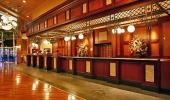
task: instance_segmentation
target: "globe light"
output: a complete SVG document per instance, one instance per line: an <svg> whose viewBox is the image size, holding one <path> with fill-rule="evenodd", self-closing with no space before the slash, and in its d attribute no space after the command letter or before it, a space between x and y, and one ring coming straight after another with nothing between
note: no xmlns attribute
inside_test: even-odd
<svg viewBox="0 0 170 100"><path fill-rule="evenodd" d="M64 40L67 41L68 41L67 35L65 38L64 36Z"/></svg>
<svg viewBox="0 0 170 100"><path fill-rule="evenodd" d="M14 21L11 22L14 27L17 27L17 23Z"/></svg>
<svg viewBox="0 0 170 100"><path fill-rule="evenodd" d="M125 33L125 29L121 29L121 33Z"/></svg>
<svg viewBox="0 0 170 100"><path fill-rule="evenodd" d="M133 33L135 30L135 26L133 25L129 25L127 29L129 31L127 32Z"/></svg>
<svg viewBox="0 0 170 100"><path fill-rule="evenodd" d="M76 40L76 38L77 37L73 36L72 35L71 40Z"/></svg>
<svg viewBox="0 0 170 100"><path fill-rule="evenodd" d="M69 36L65 36L64 39L66 42L70 40L71 38Z"/></svg>
<svg viewBox="0 0 170 100"><path fill-rule="evenodd" d="M4 16L1 16L2 21L3 20L7 20L7 17L3 15Z"/></svg>
<svg viewBox="0 0 170 100"><path fill-rule="evenodd" d="M78 37L80 38L78 39L83 39L84 37L85 36L81 33L81 35L80 33Z"/></svg>
<svg viewBox="0 0 170 100"><path fill-rule="evenodd" d="M7 30L11 30L12 29L12 25L10 24L6 24L8 25L4 25L3 24L2 29Z"/></svg>
<svg viewBox="0 0 170 100"><path fill-rule="evenodd" d="M120 34L122 33L122 29L121 28L117 28L117 33Z"/></svg>

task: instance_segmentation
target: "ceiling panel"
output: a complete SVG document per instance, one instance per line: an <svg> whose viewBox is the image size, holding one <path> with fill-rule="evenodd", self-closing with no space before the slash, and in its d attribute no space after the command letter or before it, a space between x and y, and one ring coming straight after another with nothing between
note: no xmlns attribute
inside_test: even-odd
<svg viewBox="0 0 170 100"><path fill-rule="evenodd" d="M26 3L23 3L23 0L0 0L0 5L10 10L19 14L21 16L26 17L30 16L28 17L32 17L34 18L39 16L47 11L60 4L64 2L65 1L67 0L26 0ZM32 16L33 15L35 16Z"/></svg>

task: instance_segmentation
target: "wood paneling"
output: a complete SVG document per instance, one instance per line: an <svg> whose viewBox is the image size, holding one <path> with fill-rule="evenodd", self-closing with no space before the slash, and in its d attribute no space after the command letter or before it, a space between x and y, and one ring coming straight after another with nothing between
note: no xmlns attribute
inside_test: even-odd
<svg viewBox="0 0 170 100"><path fill-rule="evenodd" d="M123 49L124 53L124 56L130 56L129 47L128 43L127 45L124 45L123 47L124 51Z"/></svg>
<svg viewBox="0 0 170 100"><path fill-rule="evenodd" d="M121 80L130 81L131 82L142 83L144 80L144 71L142 65L138 63L122 63L121 66Z"/></svg>
<svg viewBox="0 0 170 100"><path fill-rule="evenodd" d="M170 52L169 54L170 50L170 44L169 46L170 40L170 22L165 22L167 23L163 23L163 56L168 57L166 56L170 57Z"/></svg>
<svg viewBox="0 0 170 100"><path fill-rule="evenodd" d="M89 33L87 36L89 44L88 46L89 48L89 56L92 57L94 56L94 33L92 32L93 33Z"/></svg>
<svg viewBox="0 0 170 100"><path fill-rule="evenodd" d="M136 29L134 33L134 35L138 35L137 36L142 38L146 40L148 40L149 35L147 30L147 26L139 26L137 27L136 28Z"/></svg>
<svg viewBox="0 0 170 100"><path fill-rule="evenodd" d="M72 56L76 56L77 54L77 47L76 42L77 44L76 40L72 41L71 42L71 54Z"/></svg>
<svg viewBox="0 0 170 100"><path fill-rule="evenodd" d="M71 19L78 17L82 15L82 10L83 12L82 7L82 5L79 5L71 9Z"/></svg>
<svg viewBox="0 0 170 100"><path fill-rule="evenodd" d="M77 60L76 63L76 69L77 73L85 73L86 71L86 61L84 60Z"/></svg>
<svg viewBox="0 0 170 100"><path fill-rule="evenodd" d="M93 11L101 8L104 6L104 0L90 0L89 5L89 11Z"/></svg>
<svg viewBox="0 0 170 100"><path fill-rule="evenodd" d="M161 63L161 88L165 89L169 89L170 91L170 61L165 61Z"/></svg>
<svg viewBox="0 0 170 100"><path fill-rule="evenodd" d="M95 76L100 77L109 77L110 75L110 70L109 66L110 68L110 63L106 61L96 61L95 60L94 65L95 73L94 71Z"/></svg>
<svg viewBox="0 0 170 100"><path fill-rule="evenodd" d="M151 56L154 57L158 57L159 55L159 43L152 43L151 46Z"/></svg>
<svg viewBox="0 0 170 100"><path fill-rule="evenodd" d="M40 30L43 30L45 26L44 27L44 22L43 22L41 23L40 24Z"/></svg>
<svg viewBox="0 0 170 100"><path fill-rule="evenodd" d="M51 18L49 18L47 22L47 26L49 27L53 25L54 24L54 20L53 17Z"/></svg>
<svg viewBox="0 0 170 100"><path fill-rule="evenodd" d="M117 38L116 35L112 35L111 38L112 36L111 42L112 40L112 57L116 57L117 53L117 40L116 42Z"/></svg>
<svg viewBox="0 0 170 100"><path fill-rule="evenodd" d="M58 14L58 24L64 23L65 21L65 17L66 19L65 14L65 12Z"/></svg>

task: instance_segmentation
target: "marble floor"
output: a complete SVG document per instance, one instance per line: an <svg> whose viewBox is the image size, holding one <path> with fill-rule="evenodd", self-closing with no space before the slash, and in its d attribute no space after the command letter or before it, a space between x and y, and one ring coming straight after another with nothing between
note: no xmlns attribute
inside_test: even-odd
<svg viewBox="0 0 170 100"><path fill-rule="evenodd" d="M161 93L152 92L140 89L140 88L131 87L126 85L120 85L104 82L106 81L97 80L93 79L89 79L79 76L63 73L57 73L36 68L28 67L24 64L17 65L15 66L11 64L7 64L0 66L0 85L1 83L0 92L0 100L28 100L26 99L33 100L81 100L84 98L88 100L170 100L170 95L160 94Z"/></svg>

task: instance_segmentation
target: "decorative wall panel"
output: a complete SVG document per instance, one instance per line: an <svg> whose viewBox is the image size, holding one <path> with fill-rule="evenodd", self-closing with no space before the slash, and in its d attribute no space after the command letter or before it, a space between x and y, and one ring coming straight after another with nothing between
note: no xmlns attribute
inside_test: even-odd
<svg viewBox="0 0 170 100"><path fill-rule="evenodd" d="M90 73L91 71L91 66L90 61L86 61L86 73Z"/></svg>
<svg viewBox="0 0 170 100"><path fill-rule="evenodd" d="M154 65L145 65L145 81L148 82L154 82L154 74L155 76L154 71L155 73L154 69Z"/></svg>
<svg viewBox="0 0 170 100"><path fill-rule="evenodd" d="M73 68L72 64L72 60L69 60L69 70L72 70Z"/></svg>
<svg viewBox="0 0 170 100"><path fill-rule="evenodd" d="M110 76L116 76L116 63L110 63Z"/></svg>

